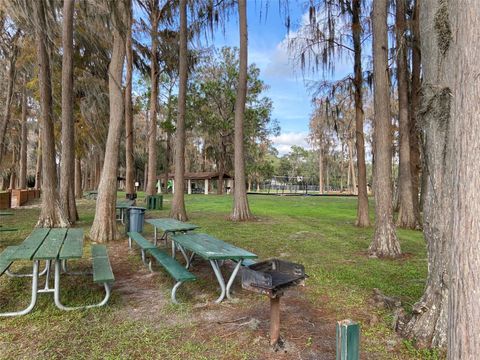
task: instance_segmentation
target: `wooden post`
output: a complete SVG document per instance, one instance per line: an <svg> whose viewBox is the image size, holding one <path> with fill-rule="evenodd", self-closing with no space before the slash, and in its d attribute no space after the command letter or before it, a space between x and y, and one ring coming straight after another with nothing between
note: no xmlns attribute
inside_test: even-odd
<svg viewBox="0 0 480 360"><path fill-rule="evenodd" d="M205 185L204 194L207 195L208 195L209 191L209 183L208 179L205 179Z"/></svg>
<svg viewBox="0 0 480 360"><path fill-rule="evenodd" d="M172 194L176 193L175 192L175 179L172 179Z"/></svg>
<svg viewBox="0 0 480 360"><path fill-rule="evenodd" d="M271 346L275 346L278 342L280 337L280 296L270 298L270 336L271 340L270 342Z"/></svg>
<svg viewBox="0 0 480 360"><path fill-rule="evenodd" d="M337 322L336 331L336 360L359 360L360 333L360 327L358 323L352 321L347 319Z"/></svg>
<svg viewBox="0 0 480 360"><path fill-rule="evenodd" d="M188 194L191 194L192 192L191 183L191 179L188 179L187 182Z"/></svg>

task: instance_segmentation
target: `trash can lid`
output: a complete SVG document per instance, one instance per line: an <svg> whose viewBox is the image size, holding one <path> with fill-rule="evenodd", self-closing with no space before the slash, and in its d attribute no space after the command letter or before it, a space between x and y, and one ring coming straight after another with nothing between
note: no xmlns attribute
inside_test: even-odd
<svg viewBox="0 0 480 360"><path fill-rule="evenodd" d="M137 210L144 211L147 209L143 207L130 207L128 208L129 212L131 210Z"/></svg>

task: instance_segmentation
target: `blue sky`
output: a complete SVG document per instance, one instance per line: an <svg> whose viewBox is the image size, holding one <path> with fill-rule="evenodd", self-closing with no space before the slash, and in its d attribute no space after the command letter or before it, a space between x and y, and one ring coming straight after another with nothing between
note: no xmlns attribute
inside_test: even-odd
<svg viewBox="0 0 480 360"><path fill-rule="evenodd" d="M269 4L267 15L265 17L265 2L257 0L247 0L247 13L249 37L249 63L254 63L261 69L261 78L269 87L265 94L273 100L273 111L272 118L277 119L281 127L281 134L272 140L280 155L287 154L292 144L306 147L310 147L305 139L309 130L309 117L312 110L311 99L304 82L321 79L322 73L304 76L299 68L294 66L286 47L287 30L285 26L285 17L279 13L278 1L268 0ZM213 42L216 47L229 46L239 46L238 23L238 18L234 15L229 19L224 32L219 30L216 34ZM306 12L303 2L290 2L291 33L296 31ZM345 66L339 66L336 73L340 76L345 74Z"/></svg>

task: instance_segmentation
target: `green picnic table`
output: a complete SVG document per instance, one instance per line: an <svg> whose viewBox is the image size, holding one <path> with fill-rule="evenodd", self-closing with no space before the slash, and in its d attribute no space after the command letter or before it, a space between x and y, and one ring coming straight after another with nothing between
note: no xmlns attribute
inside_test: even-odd
<svg viewBox="0 0 480 360"><path fill-rule="evenodd" d="M116 210L119 210L119 216L117 216L117 220L120 220L122 224L124 224L125 218L125 214L127 209L133 206L134 206L135 202L134 200L121 200L116 202Z"/></svg>
<svg viewBox="0 0 480 360"><path fill-rule="evenodd" d="M61 310L70 310L105 305L110 295L110 284L114 279L108 259L103 253L97 254L103 250L105 245L93 245L92 249L94 282L104 285L106 294L103 300L97 304L74 307L69 307L62 304L60 300L60 279L62 267L66 273L66 261L83 258L83 230L74 228L39 228L34 230L19 246L8 246L0 255L0 275L5 274L12 277L32 277L31 301L27 308L20 311L0 313L0 316L14 316L27 314L33 309L36 303L38 293L54 293L54 304ZM9 267L16 261L31 261L33 268L32 273L22 274L10 272ZM52 289L50 286L50 275L53 262L54 269L54 284ZM39 289L38 284L41 275L46 275L44 287ZM45 261L45 269L39 273L40 261Z"/></svg>
<svg viewBox="0 0 480 360"><path fill-rule="evenodd" d="M226 297L231 299L230 290L234 280L242 264L242 260L257 258L257 255L211 236L203 233L185 233L181 234L175 233L171 237L175 247L180 250L186 261L186 269L190 267L194 256L197 255L210 263L215 274L221 289L221 293L219 297L215 302L219 303ZM225 286L225 280L220 270L220 262L224 260L232 260L237 262ZM189 257L187 251L191 252Z"/></svg>
<svg viewBox="0 0 480 360"><path fill-rule="evenodd" d="M199 228L197 225L176 220L172 218L160 218L158 219L147 219L146 222L150 224L154 227L154 244L157 245L157 228L164 232L160 238L160 239L165 241L167 243L168 234L184 233ZM175 253L175 247L172 241L172 258Z"/></svg>

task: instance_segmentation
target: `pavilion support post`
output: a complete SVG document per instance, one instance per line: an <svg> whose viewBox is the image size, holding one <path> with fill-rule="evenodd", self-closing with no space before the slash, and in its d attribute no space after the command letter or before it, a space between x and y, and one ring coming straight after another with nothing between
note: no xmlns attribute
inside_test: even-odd
<svg viewBox="0 0 480 360"><path fill-rule="evenodd" d="M204 194L207 195L208 195L209 191L209 183L208 179L205 179L205 185Z"/></svg>
<svg viewBox="0 0 480 360"><path fill-rule="evenodd" d="M188 178L187 183L188 194L192 194L191 179L189 179Z"/></svg>
<svg viewBox="0 0 480 360"><path fill-rule="evenodd" d="M172 194L176 193L175 192L175 179L172 179Z"/></svg>

